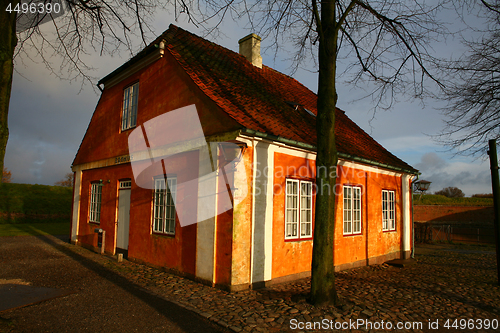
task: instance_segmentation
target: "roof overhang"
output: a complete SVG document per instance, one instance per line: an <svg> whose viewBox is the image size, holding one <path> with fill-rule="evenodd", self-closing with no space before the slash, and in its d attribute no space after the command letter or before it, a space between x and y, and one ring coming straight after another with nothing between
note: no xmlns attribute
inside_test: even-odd
<svg viewBox="0 0 500 333"><path fill-rule="evenodd" d="M109 88L115 85L131 75L148 66L152 63L158 60L163 57L165 50L165 42L161 41L159 44L155 44L146 49L106 76L99 81L97 85L104 85L105 88Z"/></svg>
<svg viewBox="0 0 500 333"><path fill-rule="evenodd" d="M241 132L247 135L261 138L282 143L296 147L316 152L317 151L317 147L313 145L301 142L270 134L264 133L250 129L244 128ZM421 173L415 169L407 169L371 160L342 152L338 152L338 157L343 159L362 163L377 167L383 168L402 173L414 175L418 175Z"/></svg>

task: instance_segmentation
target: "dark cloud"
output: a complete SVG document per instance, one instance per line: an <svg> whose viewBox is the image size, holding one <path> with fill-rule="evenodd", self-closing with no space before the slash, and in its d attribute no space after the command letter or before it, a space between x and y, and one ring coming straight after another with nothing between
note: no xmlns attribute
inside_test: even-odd
<svg viewBox="0 0 500 333"><path fill-rule="evenodd" d="M431 152L423 155L420 163L416 164L416 168L423 172L419 179L424 179L432 182L429 192L432 193L440 190L446 187L458 187L468 196L478 193L487 193L491 192L491 183L489 169L486 163L478 164L458 162L448 162L435 153Z"/></svg>
<svg viewBox="0 0 500 333"><path fill-rule="evenodd" d="M424 154L421 159L421 162L415 165L415 168L419 170L423 173L429 173L435 171L440 170L446 167L448 164L444 159L440 157L434 152L431 152Z"/></svg>
<svg viewBox="0 0 500 333"><path fill-rule="evenodd" d="M9 115L10 136L5 159L6 165L12 172L13 182L51 184L62 179L69 169L95 109L99 96L89 84L81 91L80 82L61 81L44 68L43 64L31 62L27 59L16 60L16 73L14 78ZM433 133L439 131L441 124L439 114L431 107L424 109L419 105L407 103L397 103L392 112L378 112L373 119L372 100L367 99L351 104L347 103L362 97L371 90L341 83L339 85L339 106L362 128L398 156L414 163L419 160L421 152L432 151L431 141L422 136L422 132ZM451 163L434 153L427 153L413 166L423 172L422 177L433 181L432 190L438 190L446 186L467 186L472 190L476 187L480 188L469 194L488 191L488 179L487 168L470 163ZM89 75L101 78L124 63L130 54L124 51L122 58L101 57L91 52L85 62L98 69ZM238 50L238 39L253 31L241 29L233 22L224 22L225 35L214 41L234 51ZM282 61L290 55L282 51L277 58L271 49L267 54L263 54L264 63L287 74L291 73L290 62ZM304 71L300 69L293 75L303 84L316 92L317 82L317 69L312 61ZM156 22L156 35L167 29L169 23L175 19L164 12L159 12ZM175 22L192 33L203 34L187 22ZM264 40L262 44L264 53L269 44ZM36 59L36 54L32 53L32 59Z"/></svg>

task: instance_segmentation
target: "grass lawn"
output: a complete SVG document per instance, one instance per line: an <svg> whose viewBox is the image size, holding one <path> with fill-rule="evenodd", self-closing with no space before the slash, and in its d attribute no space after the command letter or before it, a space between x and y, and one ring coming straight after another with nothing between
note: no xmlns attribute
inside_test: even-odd
<svg viewBox="0 0 500 333"><path fill-rule="evenodd" d="M70 226L69 222L62 223L58 223L50 222L48 223L33 223L11 224L0 224L0 236L12 236L45 235L62 235L66 234L69 238Z"/></svg>

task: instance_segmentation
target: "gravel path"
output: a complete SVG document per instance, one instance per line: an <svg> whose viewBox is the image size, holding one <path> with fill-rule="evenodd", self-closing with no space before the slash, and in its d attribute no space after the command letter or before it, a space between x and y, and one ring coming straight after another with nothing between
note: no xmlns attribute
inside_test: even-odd
<svg viewBox="0 0 500 333"><path fill-rule="evenodd" d="M0 279L23 281L37 287L60 288L74 292L67 296L49 300L29 306L12 310L7 310L0 313L0 332L228 332L228 330L180 306L155 295L125 277L106 267L105 263L113 259L100 256L80 247L73 246L51 236L43 237L22 236L20 237L0 237Z"/></svg>
<svg viewBox="0 0 500 333"><path fill-rule="evenodd" d="M180 308L170 309L171 302L193 311L215 323L237 332L323 331L338 328L342 331L443 332L457 331L484 332L500 332L500 289L497 283L495 254L493 247L434 245L426 245L417 249L416 264L402 268L380 265L359 268L337 273L336 284L343 306L318 308L306 303L310 283L309 279L276 285L266 289L229 293L175 276L158 269L125 261L119 264L112 258L95 254L87 250L52 239L43 241L33 237L24 237L22 253L16 250L21 237L0 240L0 278L22 278L38 286L66 288L74 288L75 294L9 312L0 313L0 330L13 326L13 332L22 331L61 331L61 327L71 331L142 332L169 331L163 323L172 321L176 327L187 332L196 332L196 327L186 326L195 319L180 319L176 311L181 312ZM192 312L183 318L198 318ZM209 331L208 325L201 331Z"/></svg>

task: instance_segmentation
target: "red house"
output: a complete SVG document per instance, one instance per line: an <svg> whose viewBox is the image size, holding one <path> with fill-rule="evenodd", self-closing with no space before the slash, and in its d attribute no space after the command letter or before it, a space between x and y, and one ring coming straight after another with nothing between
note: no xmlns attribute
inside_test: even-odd
<svg viewBox="0 0 500 333"><path fill-rule="evenodd" d="M99 227L105 231L105 251L110 254L125 252L129 259L162 267L208 284L236 290L304 277L310 274L315 195L319 189L315 183L316 172L333 172L329 170L316 170L315 160L317 96L296 80L263 65L260 55L260 37L253 34L240 40L240 55L172 25L163 34L138 54L99 82L102 94L72 166L75 176L71 237L72 243L97 248L98 237L94 230ZM336 109L336 131L339 160L336 189L327 189L337 194L334 263L339 270L408 256L411 250L411 180L418 172L385 149L348 118L344 112ZM168 142L157 141L168 137Z"/></svg>

